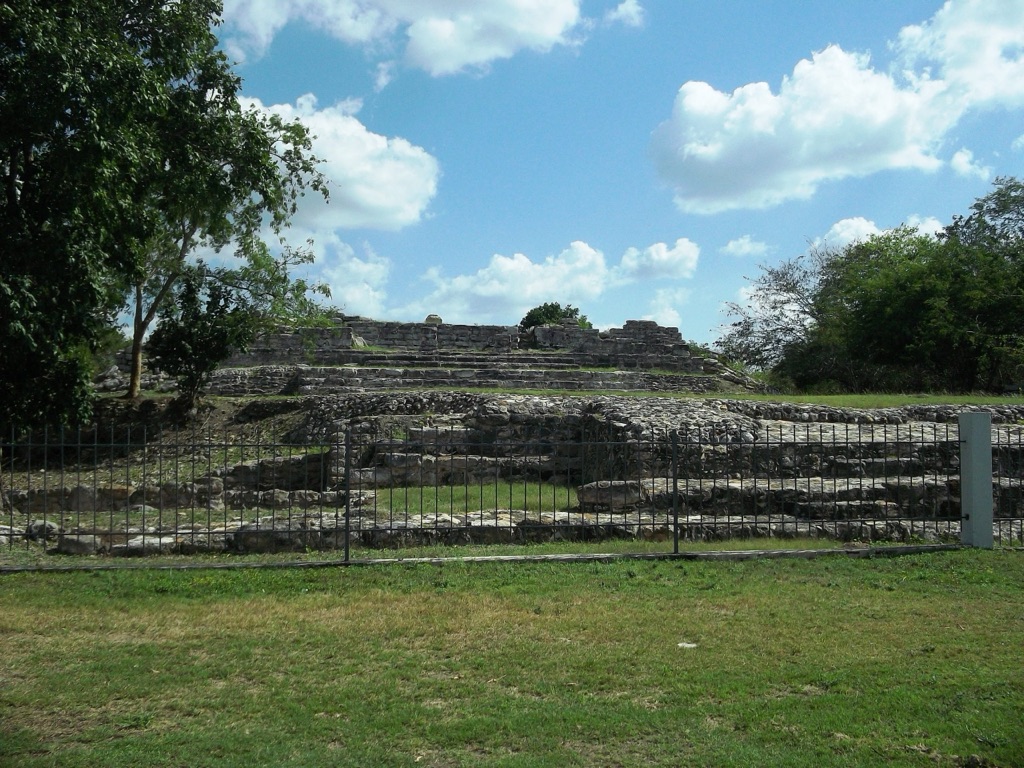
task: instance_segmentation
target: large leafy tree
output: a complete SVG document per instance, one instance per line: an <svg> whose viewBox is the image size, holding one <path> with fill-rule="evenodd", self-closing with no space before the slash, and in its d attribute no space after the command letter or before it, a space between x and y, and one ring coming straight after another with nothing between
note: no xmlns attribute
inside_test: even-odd
<svg viewBox="0 0 1024 768"><path fill-rule="evenodd" d="M276 285L293 252L275 260L254 238L262 222L279 229L305 184L320 185L319 177L309 175L308 138L300 128L242 110L236 98L239 84L217 47L213 30L221 10L218 0L11 0L0 5L0 336L0 424L17 427L77 421L89 411L89 354L137 285L155 299L160 293L154 276L188 256L198 241L215 246L232 242L250 258L236 277L251 275L263 287ZM270 273L254 274L260 265L270 266ZM280 296L265 301L280 307Z"/></svg>
<svg viewBox="0 0 1024 768"><path fill-rule="evenodd" d="M305 189L310 188L326 195L326 186L310 150L310 137L300 122L285 123L278 117L242 107L238 98L239 81L229 70L211 35L206 42L204 74L213 79L175 83L171 94L173 109L160 127L164 157L158 165L146 202L160 222L145 245L129 293L133 335L129 398L139 394L144 339L160 309L193 262L196 250L234 249L236 267L197 272L207 280L223 282L238 300L245 303L253 320L295 321L316 311L307 290L319 288L291 278L291 267L310 260L309 251L291 249L282 240L275 255L262 237L268 231L280 236Z"/></svg>
<svg viewBox="0 0 1024 768"><path fill-rule="evenodd" d="M776 265L762 265L760 275L748 279L751 284L745 303L731 302L726 305L728 312L734 319L716 345L717 351L730 360L760 370L769 370L778 365L791 348L806 343L808 331L820 317L817 299L826 266L839 254L826 248L817 248Z"/></svg>
<svg viewBox="0 0 1024 768"><path fill-rule="evenodd" d="M904 226L824 255L804 256L765 269L754 282L749 303L731 306L736 320L718 343L724 354L764 369L800 388L863 390L944 391L998 390L1024 380L1024 256L1024 186L1013 179L998 179L992 192L974 203L968 216L956 218L938 239Z"/></svg>
<svg viewBox="0 0 1024 768"><path fill-rule="evenodd" d="M965 289L957 294L965 322L965 332L970 333L972 345L977 351L977 370L982 387L993 389L1024 383L1024 245L1024 182L1012 177L996 178L992 192L975 201L966 217L956 217L941 236L959 271L957 278Z"/></svg>
<svg viewBox="0 0 1024 768"><path fill-rule="evenodd" d="M0 5L0 168L3 190L0 200L0 400L0 422L11 425L66 421L86 415L90 398L86 382L88 352L120 298L111 289L110 276L129 274L135 267L137 248L153 223L136 211L140 171L155 161L152 119L165 111L165 83L187 69L192 47L165 22L177 9L162 9L162 3L113 3L96 0L15 0ZM157 30L168 27L160 39L161 54L149 53Z"/></svg>

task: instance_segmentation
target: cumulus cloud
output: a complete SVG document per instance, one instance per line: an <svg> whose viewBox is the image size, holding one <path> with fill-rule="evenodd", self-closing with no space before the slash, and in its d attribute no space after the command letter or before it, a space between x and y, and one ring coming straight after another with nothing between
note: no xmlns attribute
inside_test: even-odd
<svg viewBox="0 0 1024 768"><path fill-rule="evenodd" d="M692 290L685 288L677 288L673 289L657 289L648 306L648 312L641 319L654 321L663 326L678 328L682 326L682 317L679 308L687 304L692 294Z"/></svg>
<svg viewBox="0 0 1024 768"><path fill-rule="evenodd" d="M617 271L623 280L663 279L676 279L692 277L696 269L701 248L686 238L679 238L671 248L666 243L656 243L642 250L632 247L624 253Z"/></svg>
<svg viewBox="0 0 1024 768"><path fill-rule="evenodd" d="M574 241L566 250L536 262L520 252L509 256L494 254L486 266L473 273L447 277L437 268L430 269L423 278L434 287L425 298L400 310L403 315L415 316L436 311L448 322L513 323L534 306L551 300L578 306L600 295L609 284L610 274L602 252L581 241Z"/></svg>
<svg viewBox="0 0 1024 768"><path fill-rule="evenodd" d="M570 32L580 23L579 0L493 0L486 3L479 3L470 11L455 13L447 10L449 2L419 2L414 5L417 10L408 20L406 57L411 64L436 76L456 73L469 68L485 66L493 61L510 58L522 49L547 51L555 46L572 43ZM433 10L426 10L431 5L439 6Z"/></svg>
<svg viewBox="0 0 1024 768"><path fill-rule="evenodd" d="M810 198L824 181L866 176L884 169L935 170L944 164L939 152L949 131L968 110L1024 105L1024 3L990 3L982 0L949 0L928 23L903 29L892 47L897 59L894 74L876 69L867 55L830 46L799 62L774 93L767 83L750 83L727 94L697 80L684 83L676 97L671 117L654 130L651 153L660 176L674 189L677 206L685 212L707 213L746 208L766 208L789 200ZM954 169L971 166L959 152L954 158Z"/></svg>
<svg viewBox="0 0 1024 768"><path fill-rule="evenodd" d="M291 21L302 21L325 31L343 42L384 50L404 47L404 57L409 63L434 75L444 75L485 66L496 60L509 58L522 50L547 51L556 46L574 44L574 34L582 23L579 0L489 0L475 3L455 2L451 0L225 0L224 9L228 54L239 60L263 54L278 31Z"/></svg>
<svg viewBox="0 0 1024 768"><path fill-rule="evenodd" d="M429 269L423 278L432 288L423 299L394 310L393 314L413 317L435 312L450 322L504 323L517 321L532 307L549 301L585 306L617 287L648 281L655 284L692 277L697 265L700 247L682 237L671 246L664 243L656 243L643 249L631 248L626 250L618 264L610 267L603 252L582 241L574 241L563 251L536 261L521 252L509 256L494 254L486 266L472 273L448 276L436 268ZM676 304L681 303L682 289L676 288L672 295Z"/></svg>
<svg viewBox="0 0 1024 768"><path fill-rule="evenodd" d="M876 226L875 222L869 220L862 217L849 217L837 222L821 237L814 241L815 246L840 249L855 242L862 241L873 235L881 234L882 230Z"/></svg>
<svg viewBox="0 0 1024 768"><path fill-rule="evenodd" d="M606 23L611 24L622 24L628 27L638 28L643 26L645 18L645 13L643 8L638 0L624 0L620 4L606 13L604 18Z"/></svg>
<svg viewBox="0 0 1024 768"><path fill-rule="evenodd" d="M1012 149L1016 151L1024 151L1024 133L1013 141L1011 145Z"/></svg>
<svg viewBox="0 0 1024 768"><path fill-rule="evenodd" d="M343 102L330 107L318 108L315 96L307 93L294 104L263 105L259 99L243 99L244 104L280 116L286 120L300 119L313 135L313 153L325 162L320 168L329 181L330 199L327 203L317 195L307 195L301 202L293 223L294 228L314 231L329 231L339 228L367 228L394 230L419 222L436 193L440 170L437 160L426 151L402 138L389 138L369 131L355 116L360 106L358 101Z"/></svg>
<svg viewBox="0 0 1024 768"><path fill-rule="evenodd" d="M824 180L866 175L887 168L914 168L932 171L941 164L934 154L940 137L953 119L936 99L922 94L934 90L929 83L918 89L901 88L892 77L870 69L868 56L848 53L833 45L799 63L775 95L766 83L747 84L727 95L702 82L686 82L678 93L671 118L656 129L653 136L654 159L660 175L675 188L677 205L685 212L710 213L739 208L767 208L787 200L809 198Z"/></svg>
<svg viewBox="0 0 1024 768"><path fill-rule="evenodd" d="M726 255L737 257L758 257L763 256L769 252L769 246L765 243L753 240L750 235L744 235L730 241L720 249L720 252Z"/></svg>
<svg viewBox="0 0 1024 768"><path fill-rule="evenodd" d="M959 175L967 177L976 177L987 181L991 176L992 171L991 167L980 165L974 161L973 153L966 148L962 148L954 154L950 161L951 168Z"/></svg>
<svg viewBox="0 0 1024 768"><path fill-rule="evenodd" d="M224 0L223 17L225 24L225 44L229 56L240 61L263 55L269 47L276 33L293 20L301 20L346 42L366 44L386 37L396 30L398 22L380 3L364 3L357 0Z"/></svg>
<svg viewBox="0 0 1024 768"><path fill-rule="evenodd" d="M967 100L971 106L1024 106L1024 4L1017 2L985 0L948 0L931 19L920 25L908 26L901 30L893 48L901 55L904 66L916 73L915 77L920 78L935 77L960 98Z"/></svg>
<svg viewBox="0 0 1024 768"><path fill-rule="evenodd" d="M911 215L906 222L907 225L914 228L921 234L934 236L944 231L946 225L933 216L924 217L917 215Z"/></svg>
<svg viewBox="0 0 1024 768"><path fill-rule="evenodd" d="M357 255L353 247L342 241L333 233L323 233L314 240L320 279L331 288L331 304L344 308L346 313L380 318L384 314L387 295L387 284L392 266L388 259L377 254L368 246L364 246L362 256Z"/></svg>
<svg viewBox="0 0 1024 768"><path fill-rule="evenodd" d="M884 230L878 227L876 223L863 217L850 217L838 221L822 236L813 241L814 247L821 247L841 249L851 244L866 240L872 236L882 234ZM912 215L907 218L905 224L923 234L933 236L944 229L944 225L936 217L923 217L919 215Z"/></svg>

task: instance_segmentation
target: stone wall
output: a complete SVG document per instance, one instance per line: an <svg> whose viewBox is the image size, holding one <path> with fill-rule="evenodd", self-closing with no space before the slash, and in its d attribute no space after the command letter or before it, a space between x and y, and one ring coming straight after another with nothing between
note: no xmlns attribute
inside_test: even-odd
<svg viewBox="0 0 1024 768"><path fill-rule="evenodd" d="M567 350L581 360L581 364L604 365L622 368L659 368L672 371L701 372L705 368L702 358L692 356L690 346L684 342L678 328L664 327L653 321L629 320L621 327L602 331L581 328L574 320L566 320L560 325L540 326L529 331L533 344L541 350Z"/></svg>
<svg viewBox="0 0 1024 768"><path fill-rule="evenodd" d="M224 363L225 367L298 364L335 365L358 362L352 353L362 349L427 353L457 353L478 352L499 356L529 349L567 354L579 366L610 367L622 369L658 369L687 373L717 372L717 361L707 361L694 355L677 328L660 326L652 321L629 320L622 327L601 331L581 328L575 321L568 320L559 325L540 326L521 334L516 326L413 323L379 321L353 316L340 316L335 327L315 329L286 329L257 339L246 353L236 354Z"/></svg>
<svg viewBox="0 0 1024 768"><path fill-rule="evenodd" d="M224 363L225 367L239 367L255 365L280 365L294 363L337 365L353 362L352 350L370 348L428 353L440 351L452 352L483 351L494 353L507 353L519 348L519 330L514 326L433 324L377 321L355 316L340 316L336 326L325 328L283 329L256 339L247 352L235 354Z"/></svg>
<svg viewBox="0 0 1024 768"><path fill-rule="evenodd" d="M424 351L446 350L451 351L486 350L500 352L508 352L519 348L519 329L515 326L409 323L377 321L359 317L345 317L344 324L368 345L394 349L418 349Z"/></svg>

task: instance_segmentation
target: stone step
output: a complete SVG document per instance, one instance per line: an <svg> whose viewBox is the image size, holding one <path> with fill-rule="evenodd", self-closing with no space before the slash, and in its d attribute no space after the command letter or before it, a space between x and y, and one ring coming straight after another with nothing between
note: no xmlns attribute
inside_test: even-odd
<svg viewBox="0 0 1024 768"><path fill-rule="evenodd" d="M478 367L487 368L512 366L526 368L561 369L579 369L579 364L571 355L537 354L519 352L487 354L482 353L420 352L410 350L389 352L352 350L348 356L351 363L366 366L382 365L387 366L416 367Z"/></svg>
<svg viewBox="0 0 1024 768"><path fill-rule="evenodd" d="M240 365L296 365L307 364L319 366L353 365L391 367L505 367L509 365L542 369L578 369L581 365L572 354L523 352L480 352L428 351L413 349L380 350L346 349L318 350L312 353L304 349L285 350L255 346L250 349L236 361Z"/></svg>
<svg viewBox="0 0 1024 768"><path fill-rule="evenodd" d="M371 366L313 366L297 365L221 369L213 373L208 392L228 396L294 394L308 395L345 394L355 391L419 388L451 388L524 389L578 391L594 390L598 391L633 390L701 393L719 391L720 381L712 376L686 376L627 371L564 369L537 369L525 367L441 367L423 368Z"/></svg>

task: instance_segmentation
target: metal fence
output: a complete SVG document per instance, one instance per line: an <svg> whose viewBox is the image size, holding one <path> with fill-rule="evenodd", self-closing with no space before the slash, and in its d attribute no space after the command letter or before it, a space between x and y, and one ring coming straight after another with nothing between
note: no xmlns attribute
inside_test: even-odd
<svg viewBox="0 0 1024 768"><path fill-rule="evenodd" d="M218 433L137 428L44 432L0 440L0 546L42 547L63 554L130 555L335 550L346 560L369 551L413 546L607 540L661 542L666 551L679 551L681 542L757 537L784 541L801 536L839 541L958 542L961 523L961 447L957 424L771 424L755 435L714 435L702 429L633 433L620 424L588 429L584 440L492 435L484 440L465 427L382 424L370 421L345 428L332 440L312 445L289 444L247 427ZM1001 544L1023 544L1021 489L1024 472L1024 439L1020 425L1001 425L992 429L993 536Z"/></svg>

